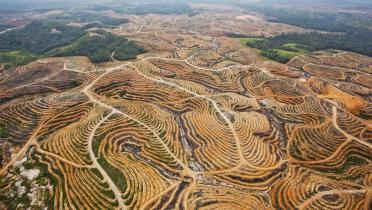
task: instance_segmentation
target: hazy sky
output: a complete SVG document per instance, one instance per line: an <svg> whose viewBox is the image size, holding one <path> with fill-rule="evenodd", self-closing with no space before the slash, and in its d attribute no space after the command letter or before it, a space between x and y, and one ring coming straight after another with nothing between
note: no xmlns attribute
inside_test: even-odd
<svg viewBox="0 0 372 210"><path fill-rule="evenodd" d="M372 0L139 0L82 0L84 1L78 0L0 0L0 10L13 9L29 9L30 7L35 8L41 8L49 6L52 4L59 5L69 6L87 4L91 5L93 4L110 5L110 3L141 3L141 4L161 2L164 3L175 2L204 2L219 3L223 2L227 3L246 2L252 2L259 1L251 4L264 5L268 5L281 3L292 4L290 3L299 4L297 3L313 5L322 4L332 4L336 6L343 6L341 5L351 6L372 5Z"/></svg>

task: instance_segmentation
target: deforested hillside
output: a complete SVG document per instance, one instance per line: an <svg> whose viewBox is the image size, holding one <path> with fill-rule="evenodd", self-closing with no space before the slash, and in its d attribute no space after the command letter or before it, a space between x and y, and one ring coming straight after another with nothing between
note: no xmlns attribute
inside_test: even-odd
<svg viewBox="0 0 372 210"><path fill-rule="evenodd" d="M232 33L244 36L245 41L252 41L252 36L259 34L274 36L284 33L303 32L307 29L284 24L269 22L260 14L225 5L191 4L190 8L204 11L197 15L173 14L127 14L105 11L106 16L128 19L127 23L97 30L91 29L68 45L55 47L49 53L57 56L40 58L27 64L7 69L0 67L0 208L17 209L254 209L371 209L372 175L372 57L342 50L301 51L284 64L268 59L235 37L229 37ZM129 43L140 48L134 56L122 58L129 52L120 50ZM110 52L108 60L94 62L89 55L98 55L104 50ZM300 49L301 46L292 44L285 47ZM68 56L74 52L85 53L78 56Z"/></svg>

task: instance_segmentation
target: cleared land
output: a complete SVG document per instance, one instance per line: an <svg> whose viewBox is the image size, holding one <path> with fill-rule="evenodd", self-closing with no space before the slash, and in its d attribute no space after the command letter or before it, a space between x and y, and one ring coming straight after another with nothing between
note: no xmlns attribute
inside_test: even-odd
<svg viewBox="0 0 372 210"><path fill-rule="evenodd" d="M294 57L287 65L261 59L254 51L245 47L237 40L225 37L224 33L239 30L240 34L260 25L252 24L262 21L259 17L243 16L234 10L223 15L210 11L190 17L182 15L146 15L140 16L113 14L127 18L130 22L106 31L121 35L143 47L147 52L130 61L114 61L102 64L92 64L87 57L69 57L41 59L13 70L0 72L0 137L3 156L0 186L0 201L11 209L20 203L26 207L64 209L320 209L370 209L372 187L371 174L372 133L371 116L372 75L364 69L372 65L372 58L344 51L324 51ZM240 25L228 20L230 16L243 21ZM270 31L276 31L276 27L291 27L274 23ZM228 10L232 8L216 8Z"/></svg>

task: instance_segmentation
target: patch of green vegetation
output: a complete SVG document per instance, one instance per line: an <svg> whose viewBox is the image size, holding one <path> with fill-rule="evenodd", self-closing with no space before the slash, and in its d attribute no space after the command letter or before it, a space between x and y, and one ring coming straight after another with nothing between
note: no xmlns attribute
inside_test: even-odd
<svg viewBox="0 0 372 210"><path fill-rule="evenodd" d="M359 116L361 118L365 120L372 120L372 116L371 115L367 113L361 112Z"/></svg>
<svg viewBox="0 0 372 210"><path fill-rule="evenodd" d="M4 153L4 149L2 145L0 145L0 162L2 162Z"/></svg>
<svg viewBox="0 0 372 210"><path fill-rule="evenodd" d="M74 88L80 86L81 84L81 82L75 80L71 80L70 82L69 80L69 86L70 88Z"/></svg>
<svg viewBox="0 0 372 210"><path fill-rule="evenodd" d="M125 200L125 204L129 206L133 201L134 197L134 196L128 193L128 196L125 197L126 201ZM136 190L138 190L137 188Z"/></svg>
<svg viewBox="0 0 372 210"><path fill-rule="evenodd" d="M244 44L249 44L254 43L259 41L263 41L264 39L265 38L251 37L246 37L244 38L239 38L240 42Z"/></svg>
<svg viewBox="0 0 372 210"><path fill-rule="evenodd" d="M6 69L10 68L24 65L31 62L32 61L37 59L41 57L39 55L24 51L15 50L15 51L0 52L0 66L4 65Z"/></svg>
<svg viewBox="0 0 372 210"><path fill-rule="evenodd" d="M21 179L19 183L18 180L10 179L6 177L2 177L0 180L0 199L2 203L6 208L4 209L26 209L31 205L29 205L31 201L27 194L30 190L30 183L31 182L26 179L22 180ZM25 192L21 194L17 192L19 187L25 188ZM17 184L15 183L18 182Z"/></svg>
<svg viewBox="0 0 372 210"><path fill-rule="evenodd" d="M91 61L96 63L110 61L111 59L111 54L115 51L114 56L116 60L127 60L136 58L137 55L146 52L143 48L137 45L133 42L129 41L125 38L116 36L112 34L102 31L97 31L92 34L88 34L80 38L69 45L61 48L56 49L50 52L50 55L55 56L70 56L72 55L85 56L89 57Z"/></svg>
<svg viewBox="0 0 372 210"><path fill-rule="evenodd" d="M114 193L110 188L109 184L106 182L102 183L101 186L105 189L107 190L103 190L102 193L107 196L111 199L115 200L115 195ZM104 179L102 175L97 168L92 168L91 171L95 176L97 176L98 179L102 180ZM117 206L119 204L116 202L112 204L115 205L113 206Z"/></svg>
<svg viewBox="0 0 372 210"><path fill-rule="evenodd" d="M0 138L6 138L8 136L5 125L0 123Z"/></svg>
<svg viewBox="0 0 372 210"><path fill-rule="evenodd" d="M262 55L262 50L256 48L250 47L249 46L249 44L255 42L255 41L259 41L262 39L260 38L249 37L246 37L242 38L238 38L242 45L246 46L247 47L248 47L257 53L257 54ZM268 59L264 57L262 57L265 59Z"/></svg>
<svg viewBox="0 0 372 210"><path fill-rule="evenodd" d="M274 49L275 51L279 56L287 59L290 60L295 57L299 55L304 54L302 53L296 52L284 50L278 49Z"/></svg>
<svg viewBox="0 0 372 210"><path fill-rule="evenodd" d="M24 168L28 170L31 169L39 169L40 172L37 179L35 180L42 182L42 180L48 179L49 180L51 185L56 186L57 186L59 182L57 178L50 173L49 173L48 169L48 165L42 163L40 157L33 154L31 154L31 160L23 164ZM53 171L56 173L62 176L63 178L63 174L56 171Z"/></svg>
<svg viewBox="0 0 372 210"><path fill-rule="evenodd" d="M294 43L286 43L281 46L281 49L284 50L292 52L303 53L308 53L310 51L312 51L310 50L312 49L307 46L302 45Z"/></svg>
<svg viewBox="0 0 372 210"><path fill-rule="evenodd" d="M355 155L351 155L347 157L346 163L339 168L334 172L337 174L341 174L345 172L348 169L353 166L359 166L368 164L368 163L365 159Z"/></svg>
<svg viewBox="0 0 372 210"><path fill-rule="evenodd" d="M114 167L109 163L108 164L107 160L102 157L98 159L98 163L102 166L113 181L119 188L122 192L125 192L127 187L127 183L125 178L119 169L118 169Z"/></svg>
<svg viewBox="0 0 372 210"><path fill-rule="evenodd" d="M268 38L260 37L246 37L238 36L238 40L239 39L242 44L252 49L258 54L262 56L267 59L274 60L282 63L286 63L287 62L293 58L299 55L304 54L310 52L309 47L302 45L301 45L294 43L282 43L279 45L273 45L268 41L269 39ZM233 35L229 37L237 37Z"/></svg>
<svg viewBox="0 0 372 210"><path fill-rule="evenodd" d="M350 167L355 167L360 166L367 165L371 158L367 157L362 157L358 155L352 154L346 158L346 162L338 168L332 169L317 169L320 171L326 173L333 173L339 175L345 174ZM361 178L362 177L367 175L369 173L355 173L357 174L352 174L346 177L347 180L354 181ZM336 179L337 178L332 176L332 178Z"/></svg>

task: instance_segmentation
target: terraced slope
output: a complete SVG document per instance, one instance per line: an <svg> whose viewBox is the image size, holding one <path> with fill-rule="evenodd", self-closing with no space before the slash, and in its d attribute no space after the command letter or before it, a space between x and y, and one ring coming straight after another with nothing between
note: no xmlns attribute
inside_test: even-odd
<svg viewBox="0 0 372 210"><path fill-rule="evenodd" d="M153 51L129 62L115 62L97 66L82 57L56 58L40 60L10 72L2 72L0 76L0 124L4 134L1 138L3 157L0 188L0 202L9 208L24 207L63 209L371 209L372 173L371 73L372 58L348 52L332 51L297 57L286 65L262 60L252 51L227 44L234 41L221 37L214 38L185 33L182 40L166 41L172 50ZM146 34L129 34L134 39L150 42L147 35L158 41L170 38L172 34L160 34L156 32ZM151 46L159 44L154 41Z"/></svg>

